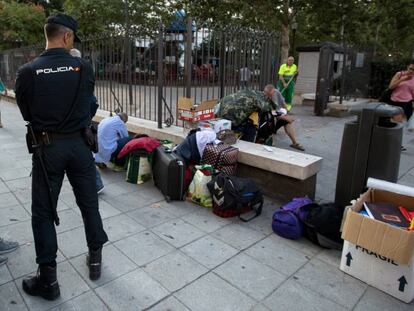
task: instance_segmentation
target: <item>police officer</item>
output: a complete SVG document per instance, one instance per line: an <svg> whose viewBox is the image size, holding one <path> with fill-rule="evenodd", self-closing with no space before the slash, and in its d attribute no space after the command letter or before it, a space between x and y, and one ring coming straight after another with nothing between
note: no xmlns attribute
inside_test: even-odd
<svg viewBox="0 0 414 311"><path fill-rule="evenodd" d="M71 184L83 218L89 252L87 259L90 279L95 280L100 277L101 269L102 245L109 240L103 228L98 206L98 198L96 190L95 170L93 157L82 135L83 131L90 123L90 99L93 95L94 87L94 73L89 63L81 59L73 57L69 53L75 42L81 42L76 34L77 24L76 20L70 16L59 13L48 18L44 27L46 42L46 50L32 62L21 67L18 72L16 82L16 99L24 120L31 122L35 150L33 156L32 179L32 225L36 254L36 261L39 266L37 275L23 280L23 289L27 294L53 300L61 296L56 274L56 254L58 249L54 222L59 224L55 209L65 172Z"/></svg>

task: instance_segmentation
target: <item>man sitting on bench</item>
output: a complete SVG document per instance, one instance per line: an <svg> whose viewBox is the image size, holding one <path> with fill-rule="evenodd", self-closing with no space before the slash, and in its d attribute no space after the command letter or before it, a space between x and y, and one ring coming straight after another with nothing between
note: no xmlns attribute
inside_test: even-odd
<svg viewBox="0 0 414 311"><path fill-rule="evenodd" d="M290 147L301 151L305 151L304 147L297 142L295 132L292 124L294 121L294 119L287 115L287 111L284 99L280 92L272 85L270 84L265 86L264 93L265 96L269 101L273 107L277 108L271 112L274 118L274 123L272 127L272 145L275 146L276 140L276 132L283 126L286 133L292 141Z"/></svg>
<svg viewBox="0 0 414 311"><path fill-rule="evenodd" d="M125 164L125 158L117 159L118 154L121 150L131 139L128 135L128 131L125 123L128 121L128 115L125 113L120 113L115 116L106 118L99 123L98 128L98 145L99 151L95 155L95 163L100 168L105 168L110 160L114 165L112 168L117 171L122 171Z"/></svg>

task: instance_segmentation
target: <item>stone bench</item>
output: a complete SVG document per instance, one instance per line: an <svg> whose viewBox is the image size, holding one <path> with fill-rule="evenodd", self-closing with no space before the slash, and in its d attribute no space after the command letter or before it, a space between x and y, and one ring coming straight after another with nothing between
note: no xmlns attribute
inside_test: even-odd
<svg viewBox="0 0 414 311"><path fill-rule="evenodd" d="M242 177L249 177L256 181L266 195L278 200L287 201L296 196L302 196L307 195L312 198L315 197L317 173L321 170L322 158L314 155L272 147L268 148L272 151L267 151L263 145L251 143L243 141L240 141L233 146L239 149L238 164L238 175ZM173 126L168 128L158 129L156 122L130 117L127 124L128 130L132 133L138 133L145 134L158 139L167 139L177 144L181 142L186 135L181 127ZM99 122L104 118L109 116L109 112L99 109L93 121Z"/></svg>

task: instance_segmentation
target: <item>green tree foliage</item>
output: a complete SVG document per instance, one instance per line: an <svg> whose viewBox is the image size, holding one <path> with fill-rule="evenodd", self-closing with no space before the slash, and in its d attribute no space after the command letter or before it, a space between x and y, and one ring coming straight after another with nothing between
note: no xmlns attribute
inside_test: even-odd
<svg viewBox="0 0 414 311"><path fill-rule="evenodd" d="M32 4L42 6L44 9L45 15L48 16L53 13L56 12L62 12L63 10L63 4L65 0L18 0L17 2L28 4Z"/></svg>
<svg viewBox="0 0 414 311"><path fill-rule="evenodd" d="M333 41L339 43L343 40L349 45L363 45L372 47L376 56L395 59L412 57L414 50L414 33L411 28L414 14L414 0L408 0L285 0L127 0L0 0L0 20L2 24L0 32L1 47L14 45L18 42L29 44L42 41L41 25L45 16L57 11L64 11L77 17L82 36L95 36L105 32L122 34L127 32L132 33L138 30L141 34L143 29L155 29L162 20L166 26L174 18L174 14L178 9L182 9L194 18L198 24L204 22L216 25L232 25L280 32L282 41L282 59L286 58L292 39L291 25L295 18L298 24L295 46L312 42Z"/></svg>
<svg viewBox="0 0 414 311"><path fill-rule="evenodd" d="M26 45L37 44L43 42L43 28L45 17L43 7L40 5L21 3L14 1L0 1L0 48L4 49L22 45L22 46Z"/></svg>
<svg viewBox="0 0 414 311"><path fill-rule="evenodd" d="M66 12L77 17L80 30L84 35L95 35L103 32L110 33L122 33L127 31L131 33L138 29L142 30L157 26L161 20L168 20L172 18L173 9L166 0L149 0L145 1L139 0L66 0L64 4L64 8Z"/></svg>

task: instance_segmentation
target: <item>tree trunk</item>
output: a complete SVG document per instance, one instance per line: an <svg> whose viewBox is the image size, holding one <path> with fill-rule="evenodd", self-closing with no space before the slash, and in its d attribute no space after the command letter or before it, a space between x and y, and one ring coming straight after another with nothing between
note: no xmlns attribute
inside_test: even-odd
<svg viewBox="0 0 414 311"><path fill-rule="evenodd" d="M290 0L284 0L283 3L283 11L282 26L281 39L282 43L281 48L281 63L286 63L289 56L290 45L289 40L289 35L290 13L289 11L290 7Z"/></svg>
<svg viewBox="0 0 414 311"><path fill-rule="evenodd" d="M281 42L281 63L285 63L286 62L288 57L289 57L289 51L290 47L289 38L289 24L282 23Z"/></svg>

